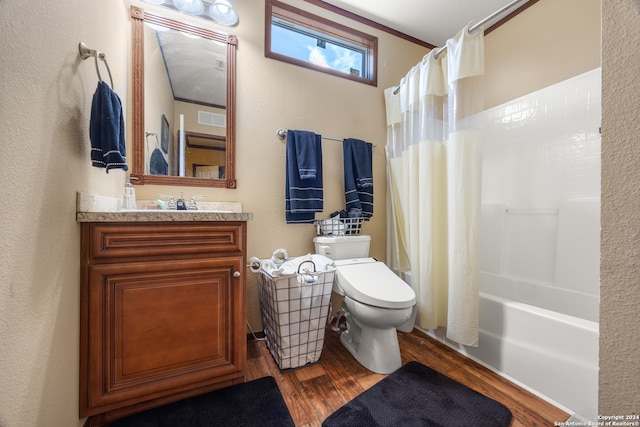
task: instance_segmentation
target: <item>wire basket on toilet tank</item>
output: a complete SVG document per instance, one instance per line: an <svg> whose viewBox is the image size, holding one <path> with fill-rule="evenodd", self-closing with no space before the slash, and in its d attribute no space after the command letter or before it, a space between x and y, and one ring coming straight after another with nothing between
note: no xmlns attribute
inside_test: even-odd
<svg viewBox="0 0 640 427"><path fill-rule="evenodd" d="M334 217L330 219L320 220L315 220L314 223L316 227L316 232L318 236L339 236L360 235L361 233L363 223L365 218L364 217L342 218Z"/></svg>

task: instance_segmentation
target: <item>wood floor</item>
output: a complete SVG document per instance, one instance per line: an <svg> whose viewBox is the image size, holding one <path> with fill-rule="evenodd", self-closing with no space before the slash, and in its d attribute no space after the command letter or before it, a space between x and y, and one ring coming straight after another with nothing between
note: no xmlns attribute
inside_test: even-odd
<svg viewBox="0 0 640 427"><path fill-rule="evenodd" d="M337 334L327 328L324 348L320 362L305 367L281 373L264 342L252 340L248 341L248 352L247 381L271 375L276 379L296 426L311 427L320 426L322 421L344 404L386 376L373 373L360 365L340 343ZM398 333L403 364L409 361L418 361L481 393L502 403L510 409L513 415L511 427L553 426L555 422L565 421L569 418L568 414L437 341L414 329L413 333Z"/></svg>

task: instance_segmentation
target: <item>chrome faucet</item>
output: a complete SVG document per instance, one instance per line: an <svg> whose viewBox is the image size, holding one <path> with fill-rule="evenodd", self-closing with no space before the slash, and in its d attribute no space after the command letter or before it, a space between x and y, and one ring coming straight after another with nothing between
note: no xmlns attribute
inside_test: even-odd
<svg viewBox="0 0 640 427"><path fill-rule="evenodd" d="M197 205L196 200L201 199L205 197L204 195L199 195L197 196L192 196L188 204L188 209L191 210L197 210Z"/></svg>
<svg viewBox="0 0 640 427"><path fill-rule="evenodd" d="M161 194L158 195L159 198L168 200L167 209L170 210L176 210L177 208L176 202L173 196L169 195Z"/></svg>
<svg viewBox="0 0 640 427"><path fill-rule="evenodd" d="M184 199L183 193L181 191L180 196L177 200L171 195L159 194L158 196L159 198L168 200L167 207L168 210L197 210L197 205L196 200L201 199L205 197L204 195L192 196L190 200L187 205Z"/></svg>

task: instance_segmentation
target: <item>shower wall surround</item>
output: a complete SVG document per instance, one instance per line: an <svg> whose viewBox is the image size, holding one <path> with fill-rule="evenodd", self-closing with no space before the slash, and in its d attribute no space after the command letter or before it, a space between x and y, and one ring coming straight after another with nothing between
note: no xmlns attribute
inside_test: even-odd
<svg viewBox="0 0 640 427"><path fill-rule="evenodd" d="M596 69L488 110L483 162L482 215L480 229L480 346L465 349L472 356L504 373L585 419L597 420L598 379L600 204L600 136L601 90L600 69Z"/></svg>
<svg viewBox="0 0 640 427"><path fill-rule="evenodd" d="M561 202L570 199L600 197L600 161L601 73L598 68L488 110L487 141L484 150L483 201L506 201L512 208L557 209Z"/></svg>
<svg viewBox="0 0 640 427"><path fill-rule="evenodd" d="M601 105L600 72L599 68L487 110L486 142L484 150L482 201L483 207L481 231L481 291L592 321L598 321L599 281L600 183L600 123Z"/></svg>

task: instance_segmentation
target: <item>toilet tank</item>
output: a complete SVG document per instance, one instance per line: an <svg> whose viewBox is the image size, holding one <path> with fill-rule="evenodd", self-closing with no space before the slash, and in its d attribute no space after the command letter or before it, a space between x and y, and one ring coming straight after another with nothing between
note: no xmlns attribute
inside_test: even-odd
<svg viewBox="0 0 640 427"><path fill-rule="evenodd" d="M358 235L356 236L318 236L314 238L315 252L334 260L354 258L365 258L369 256L370 241L371 237L367 235Z"/></svg>

